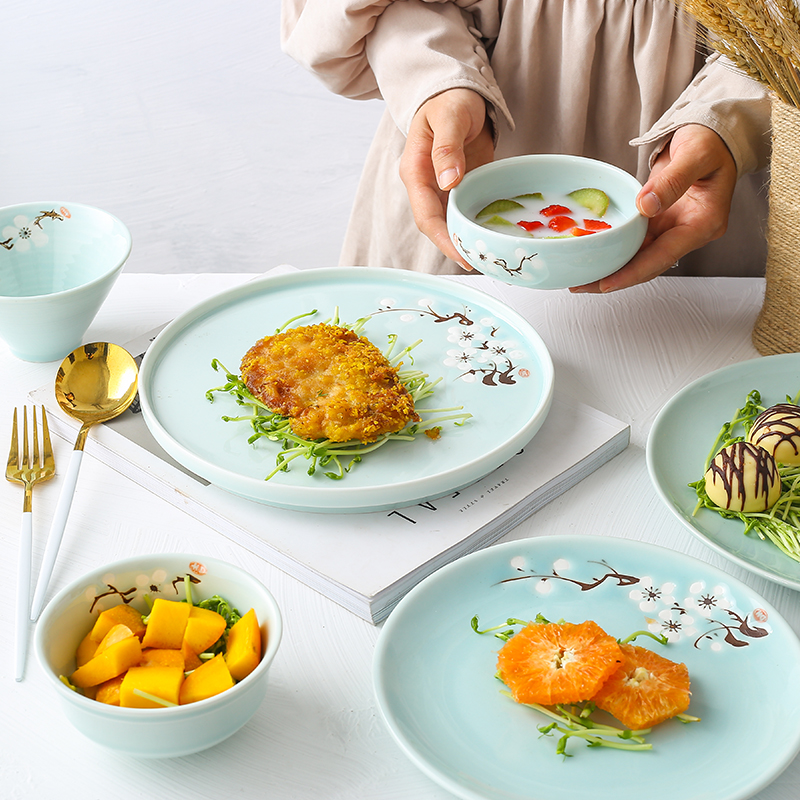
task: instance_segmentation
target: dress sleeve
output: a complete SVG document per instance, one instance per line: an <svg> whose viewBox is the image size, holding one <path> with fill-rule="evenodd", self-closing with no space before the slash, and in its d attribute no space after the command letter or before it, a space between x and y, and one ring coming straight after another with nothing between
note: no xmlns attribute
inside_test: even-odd
<svg viewBox="0 0 800 800"><path fill-rule="evenodd" d="M302 66L317 76L329 90L337 94L358 99L380 98L377 82L366 56L366 38L373 30L376 20L393 0L282 0L281 15L281 45L283 50Z"/></svg>
<svg viewBox="0 0 800 800"><path fill-rule="evenodd" d="M356 99L383 98L397 126L405 134L416 111L427 99L450 88L471 88L486 98L493 120L501 113L513 129L513 121L494 77L488 53L499 30L499 0L283 0L281 33L283 50L319 78L332 92Z"/></svg>
<svg viewBox="0 0 800 800"><path fill-rule="evenodd" d="M651 164L677 128L690 123L701 124L717 132L732 153L740 176L763 169L768 165L770 153L770 113L771 103L768 90L759 83L743 74L719 54L713 54L680 96L648 132L630 142L634 146L656 145L651 160Z"/></svg>

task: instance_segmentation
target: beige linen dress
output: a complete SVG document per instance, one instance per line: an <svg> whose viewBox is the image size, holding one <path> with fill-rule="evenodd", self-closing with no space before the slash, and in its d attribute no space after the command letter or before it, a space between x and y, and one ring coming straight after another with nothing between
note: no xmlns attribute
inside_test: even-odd
<svg viewBox="0 0 800 800"><path fill-rule="evenodd" d="M678 12L669 0L283 0L282 43L285 51L337 93L357 99L383 98L387 106L366 160L341 255L342 265L395 267L431 273L463 272L416 229L398 169L408 127L417 109L430 97L453 87L471 88L486 98L496 130L496 158L536 152L578 154L610 162L645 180L653 159L677 127L694 121L710 127L724 139L735 159L740 177L726 236L687 256L673 274L716 275L763 275L765 255L766 170L769 154L769 100L765 90L715 56L705 59L694 22Z"/></svg>

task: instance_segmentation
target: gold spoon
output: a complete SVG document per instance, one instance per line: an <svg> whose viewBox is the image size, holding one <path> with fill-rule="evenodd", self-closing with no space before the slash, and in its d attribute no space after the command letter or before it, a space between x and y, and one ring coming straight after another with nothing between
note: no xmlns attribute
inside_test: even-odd
<svg viewBox="0 0 800 800"><path fill-rule="evenodd" d="M107 421L119 415L131 405L137 393L138 370L135 360L128 351L118 345L107 343L93 343L80 346L66 357L60 365L55 381L55 397L63 411L82 422L70 461L52 523L32 604L31 619L36 621L44 604L44 598L64 531L76 486L85 443L89 429L93 425Z"/></svg>

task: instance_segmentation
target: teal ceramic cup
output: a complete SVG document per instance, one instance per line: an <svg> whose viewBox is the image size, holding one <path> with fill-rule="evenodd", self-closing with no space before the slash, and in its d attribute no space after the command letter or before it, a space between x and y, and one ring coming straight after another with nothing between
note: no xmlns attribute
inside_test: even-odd
<svg viewBox="0 0 800 800"><path fill-rule="evenodd" d="M131 251L131 235L125 225L113 215L99 209L74 203L38 202L0 208L0 338L6 342L15 357L28 361L40 362L60 360L82 343L82 338L118 277Z"/></svg>
<svg viewBox="0 0 800 800"><path fill-rule="evenodd" d="M632 175L610 164L583 157L555 154L532 154L498 160L474 169L450 192L447 209L447 224L451 240L461 256L478 271L506 283L540 289L560 289L592 283L617 271L635 255L644 241L648 222L637 210L635 200L642 185ZM487 228L476 221L476 214L495 200L536 192L544 193L545 204L555 202L547 197L562 196L582 188L600 189L608 195L611 203L604 219L614 224L611 228L588 235L545 238L532 238L516 225L509 225L510 232ZM578 206L573 206L576 219L593 214Z"/></svg>

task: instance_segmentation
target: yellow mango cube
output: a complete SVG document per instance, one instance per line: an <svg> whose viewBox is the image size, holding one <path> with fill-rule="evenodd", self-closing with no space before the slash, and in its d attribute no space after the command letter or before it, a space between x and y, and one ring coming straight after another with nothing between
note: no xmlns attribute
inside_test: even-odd
<svg viewBox="0 0 800 800"><path fill-rule="evenodd" d="M182 667L169 666L137 666L129 669L125 675L120 688L120 706L134 708L164 708L164 704L148 699L136 693L137 690L164 700L168 704L178 705L181 687L184 680L184 675Z"/></svg>
<svg viewBox="0 0 800 800"><path fill-rule="evenodd" d="M154 601L142 642L143 647L180 650L182 645L185 630L189 616L192 607L186 603L166 600L159 598Z"/></svg>
<svg viewBox="0 0 800 800"><path fill-rule="evenodd" d="M92 638L92 631L90 631L82 640L77 649L76 654L76 664L79 667L88 662L95 654L99 643Z"/></svg>
<svg viewBox="0 0 800 800"><path fill-rule="evenodd" d="M187 673L198 668L203 662L199 657L197 653L188 646L185 640L184 641L181 650L181 654L184 660L184 668Z"/></svg>
<svg viewBox="0 0 800 800"><path fill-rule="evenodd" d="M215 611L195 606L191 607L182 642L197 654L204 652L216 642L222 636L227 624L224 617Z"/></svg>
<svg viewBox="0 0 800 800"><path fill-rule="evenodd" d="M186 676L180 691L180 704L186 704L199 701L216 695L234 686L234 681L222 655L218 654Z"/></svg>
<svg viewBox="0 0 800 800"><path fill-rule="evenodd" d="M100 684L96 688L95 700L111 705L120 706L120 688L125 675L122 674Z"/></svg>
<svg viewBox="0 0 800 800"><path fill-rule="evenodd" d="M111 646L121 641L134 635L130 628L123 624L117 624L112 627L97 646L93 657L97 657L104 652Z"/></svg>
<svg viewBox="0 0 800 800"><path fill-rule="evenodd" d="M232 626L228 634L227 647L225 658L229 670L235 681L239 681L251 673L261 660L261 633L259 625L254 609L251 609Z"/></svg>
<svg viewBox="0 0 800 800"><path fill-rule="evenodd" d="M145 648L142 652L142 658L138 666L144 667L153 666L160 666L179 667L183 671L185 667L184 657L181 651L167 649Z"/></svg>
<svg viewBox="0 0 800 800"><path fill-rule="evenodd" d="M124 624L136 635L141 639L145 631L145 626L140 612L128 605L121 604L106 610L100 613L90 633L91 639L99 643L116 624Z"/></svg>
<svg viewBox="0 0 800 800"><path fill-rule="evenodd" d="M84 688L100 684L125 672L128 668L138 664L141 658L141 644L137 636L129 636L110 646L100 655L96 655L86 663L75 670L70 677L70 683L79 688Z"/></svg>

